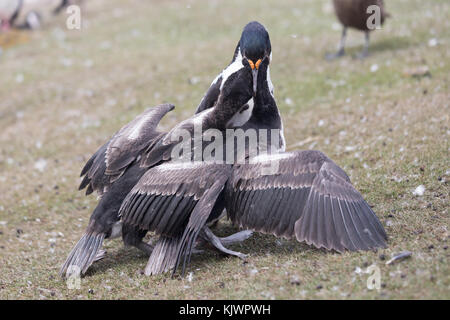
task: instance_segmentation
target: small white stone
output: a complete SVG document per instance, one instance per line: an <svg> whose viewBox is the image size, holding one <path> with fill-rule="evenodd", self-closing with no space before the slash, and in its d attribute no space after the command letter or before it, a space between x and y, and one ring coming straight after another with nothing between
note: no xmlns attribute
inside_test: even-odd
<svg viewBox="0 0 450 320"><path fill-rule="evenodd" d="M15 78L15 81L18 83L22 83L24 80L24 76L21 72L20 74L17 74Z"/></svg>
<svg viewBox="0 0 450 320"><path fill-rule="evenodd" d="M111 42L107 41L104 41L100 43L100 49L104 50L108 50L111 49L112 45Z"/></svg>
<svg viewBox="0 0 450 320"><path fill-rule="evenodd" d="M84 62L84 66L87 68L91 68L94 64L92 60L90 59L89 59Z"/></svg>
<svg viewBox="0 0 450 320"><path fill-rule="evenodd" d="M192 85L194 85L200 82L200 78L195 76L190 78L189 79L189 83Z"/></svg>
<svg viewBox="0 0 450 320"><path fill-rule="evenodd" d="M136 29L134 29L131 31L131 35L134 37L138 37L142 35L140 34L142 34L140 30Z"/></svg>
<svg viewBox="0 0 450 320"><path fill-rule="evenodd" d="M116 100L112 98L110 100L109 98L106 102L106 105L109 107L115 106L117 104L117 100Z"/></svg>
<svg viewBox="0 0 450 320"><path fill-rule="evenodd" d="M374 64L370 67L370 71L373 73L377 71L378 71L379 67L378 64Z"/></svg>
<svg viewBox="0 0 450 320"><path fill-rule="evenodd" d="M430 47L434 47L438 44L438 40L435 38L433 38L428 41L428 46Z"/></svg>
<svg viewBox="0 0 450 320"><path fill-rule="evenodd" d="M425 186L421 185L420 185L413 191L413 195L422 196L424 194L425 190Z"/></svg>
<svg viewBox="0 0 450 320"><path fill-rule="evenodd" d="M36 169L41 172L45 172L44 171L47 165L47 161L44 159L39 159L39 160L35 162L34 167Z"/></svg>
<svg viewBox="0 0 450 320"><path fill-rule="evenodd" d="M258 270L256 269L252 269L251 271L250 269L250 274L253 275L257 274L258 272Z"/></svg>
<svg viewBox="0 0 450 320"><path fill-rule="evenodd" d="M349 152L352 151L356 150L356 146L346 146L345 149L345 151Z"/></svg>
<svg viewBox="0 0 450 320"><path fill-rule="evenodd" d="M291 98L287 97L288 98L284 98L286 99L284 100L286 104L290 106L293 105L293 102Z"/></svg>
<svg viewBox="0 0 450 320"><path fill-rule="evenodd" d="M73 63L72 59L63 57L60 60L60 62L63 66L68 67L72 66L73 64Z"/></svg>

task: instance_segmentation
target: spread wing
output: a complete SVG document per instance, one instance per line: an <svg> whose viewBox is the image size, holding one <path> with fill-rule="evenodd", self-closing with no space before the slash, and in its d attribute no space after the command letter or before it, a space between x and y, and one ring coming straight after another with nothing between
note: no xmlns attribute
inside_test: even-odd
<svg viewBox="0 0 450 320"><path fill-rule="evenodd" d="M166 236L176 236L183 232L186 225L195 206L213 185L224 176L229 177L231 166L204 162L165 162L147 171L123 201L119 214L123 222L145 230L154 231L158 234Z"/></svg>
<svg viewBox="0 0 450 320"><path fill-rule="evenodd" d="M176 270L183 257L185 261L190 257L197 235L206 222L216 218L220 215L224 207L223 201L218 200L231 173L231 166L204 162L166 162L148 170L128 195L122 204L119 213L124 224L129 224L145 230L153 231L161 236L164 241L174 243L157 254L151 254L146 270L146 274L154 274L167 271L167 266L160 261L173 261ZM186 265L183 264L183 272Z"/></svg>
<svg viewBox="0 0 450 320"><path fill-rule="evenodd" d="M354 188L345 172L322 153L318 151L296 151L291 153L284 153L267 156L260 156L253 159L252 163L236 166L228 183L226 194L226 209L231 220L241 227L288 238L296 237L297 240L320 247L341 252L347 249L352 251L369 249L377 247L385 247L387 236L379 220L358 191Z"/></svg>
<svg viewBox="0 0 450 320"><path fill-rule="evenodd" d="M156 130L157 125L165 114L175 108L170 104L162 104L148 109L128 124L122 128L91 157L85 165L81 173L84 177L80 185L79 190L83 189L87 186L86 194L91 194L95 189L101 196L107 188L125 172L129 165L139 158L142 152L150 147L164 135Z"/></svg>

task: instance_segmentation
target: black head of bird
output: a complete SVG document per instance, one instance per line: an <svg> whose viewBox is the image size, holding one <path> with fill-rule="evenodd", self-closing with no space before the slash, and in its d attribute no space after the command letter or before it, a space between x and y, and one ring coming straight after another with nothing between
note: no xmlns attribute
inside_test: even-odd
<svg viewBox="0 0 450 320"><path fill-rule="evenodd" d="M245 26L235 49L231 63L213 80L210 87L197 108L196 113L202 112L206 109L211 108L216 104L218 98L224 87L228 86L228 82L231 76L236 73L245 72L245 69L250 70L251 77L250 82L252 86L253 97L256 96L258 85L258 74L261 75L261 64L266 58L270 64L271 56L271 45L269 35L264 26L258 22L254 21L249 23Z"/></svg>
<svg viewBox="0 0 450 320"><path fill-rule="evenodd" d="M271 57L271 44L269 34L263 25L258 22L254 21L247 24L244 28L238 45L238 49L242 56L242 62L244 66L248 65L252 69L253 83L253 91L256 95L258 81L257 80L259 68L263 60L266 58L270 61Z"/></svg>

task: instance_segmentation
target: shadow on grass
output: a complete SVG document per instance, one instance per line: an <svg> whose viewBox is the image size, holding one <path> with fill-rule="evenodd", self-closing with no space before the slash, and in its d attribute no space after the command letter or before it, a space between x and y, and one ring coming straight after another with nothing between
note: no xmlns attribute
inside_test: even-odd
<svg viewBox="0 0 450 320"><path fill-rule="evenodd" d="M369 52L371 55L387 51L394 51L406 49L410 47L417 45L410 39L403 37L394 36L394 37L377 40L370 41ZM347 54L351 55L352 57L361 52L364 46L360 45L358 46L350 47L346 48Z"/></svg>
<svg viewBox="0 0 450 320"><path fill-rule="evenodd" d="M411 47L416 45L411 39L403 37L391 37L393 38L388 38L377 41L373 41L373 42L370 47L371 52L377 52L401 50Z"/></svg>
<svg viewBox="0 0 450 320"><path fill-rule="evenodd" d="M256 232L254 232L252 236L243 242L231 245L228 248L234 251L240 252L249 256L249 263L254 257L255 259L268 257L269 259L288 258L289 256L301 254L302 256L313 259L326 255L333 254L339 254L333 251L328 251L324 249L318 249L305 243L301 243L294 239L289 239L279 238L273 235L268 235ZM207 254L202 254L193 256L192 261L192 268L201 268L210 261L230 257L215 250L206 250ZM230 235L242 230L228 224L221 224L219 227L213 230L216 235L221 237Z"/></svg>
<svg viewBox="0 0 450 320"><path fill-rule="evenodd" d="M304 243L300 243L293 239L289 240L276 237L272 235L267 235L255 232L250 238L241 243L230 245L229 249L249 255L249 258L259 258L267 256L277 257L278 258L300 253L305 254L310 258L331 254L337 254L334 252L315 248ZM128 266L136 269L135 272L144 269L149 257L135 248L122 247L114 251L108 250L107 256L103 259L94 263L86 273L84 277L89 277L95 274L104 273L111 268L115 269L121 266ZM192 255L191 264L186 270L187 273L190 269L201 268L214 261L225 258L230 257L216 250L212 246L208 245L200 248L204 252ZM217 236L227 236L240 231L239 229L230 225L221 224L219 227L212 229Z"/></svg>
<svg viewBox="0 0 450 320"><path fill-rule="evenodd" d="M110 268L114 269L120 266L129 265L136 265L137 267L136 271L145 267L145 264L149 257L137 249L130 247L125 247L123 246L117 250L112 249L108 250L105 258L96 262L89 268L84 277L89 277L95 274L100 273L104 273Z"/></svg>

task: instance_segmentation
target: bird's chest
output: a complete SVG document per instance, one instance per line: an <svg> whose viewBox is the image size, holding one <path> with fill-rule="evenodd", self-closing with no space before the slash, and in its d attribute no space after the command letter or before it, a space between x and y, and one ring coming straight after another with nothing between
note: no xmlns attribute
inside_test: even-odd
<svg viewBox="0 0 450 320"><path fill-rule="evenodd" d="M252 97L250 100L235 113L227 123L226 126L228 128L233 128L240 127L246 124L250 118L252 114L254 106L254 101Z"/></svg>

